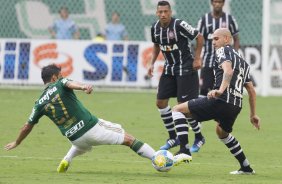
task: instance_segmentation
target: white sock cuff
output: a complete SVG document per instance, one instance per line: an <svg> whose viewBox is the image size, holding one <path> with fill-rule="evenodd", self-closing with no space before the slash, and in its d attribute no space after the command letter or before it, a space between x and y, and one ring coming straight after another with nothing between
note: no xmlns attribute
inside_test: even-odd
<svg viewBox="0 0 282 184"><path fill-rule="evenodd" d="M226 138L220 139L224 144L227 144L233 140L235 138L230 134L228 134L228 136Z"/></svg>
<svg viewBox="0 0 282 184"><path fill-rule="evenodd" d="M169 106L166 107L162 109L158 109L161 114L167 114L168 111L171 111L171 107Z"/></svg>
<svg viewBox="0 0 282 184"><path fill-rule="evenodd" d="M172 112L173 120L182 119L186 119L186 118L183 113L179 112L173 112L175 111Z"/></svg>

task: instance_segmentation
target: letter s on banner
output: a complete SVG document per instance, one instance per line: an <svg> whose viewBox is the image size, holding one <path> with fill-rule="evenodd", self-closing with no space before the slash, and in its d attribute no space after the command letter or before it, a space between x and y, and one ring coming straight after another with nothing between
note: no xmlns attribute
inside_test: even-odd
<svg viewBox="0 0 282 184"><path fill-rule="evenodd" d="M83 78L86 80L98 80L103 79L107 76L108 72L108 68L104 61L100 59L97 55L97 53L102 53L107 54L107 45L105 44L92 44L85 49L84 56L88 63L95 68L95 72L87 71L88 70L83 70Z"/></svg>

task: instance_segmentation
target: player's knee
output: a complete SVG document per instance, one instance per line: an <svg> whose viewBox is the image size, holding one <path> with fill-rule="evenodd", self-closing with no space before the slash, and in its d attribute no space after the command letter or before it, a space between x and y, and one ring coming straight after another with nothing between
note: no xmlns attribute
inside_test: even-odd
<svg viewBox="0 0 282 184"><path fill-rule="evenodd" d="M220 124L217 124L216 129L216 131L218 138L222 139L227 137L229 133L223 130L219 125Z"/></svg>
<svg viewBox="0 0 282 184"><path fill-rule="evenodd" d="M179 112L179 109L176 104L174 107L173 105L172 112Z"/></svg>
<svg viewBox="0 0 282 184"><path fill-rule="evenodd" d="M132 145L135 139L136 138L131 135L127 133L125 133L123 145L130 146Z"/></svg>
<svg viewBox="0 0 282 184"><path fill-rule="evenodd" d="M158 100L156 101L156 105L159 109L163 109L167 107L168 105L168 101L166 100Z"/></svg>

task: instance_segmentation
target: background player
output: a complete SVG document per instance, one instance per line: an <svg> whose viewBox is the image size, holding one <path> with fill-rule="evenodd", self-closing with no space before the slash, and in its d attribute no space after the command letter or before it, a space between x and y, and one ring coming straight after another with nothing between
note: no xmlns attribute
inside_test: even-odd
<svg viewBox="0 0 282 184"><path fill-rule="evenodd" d="M170 97L177 97L178 104L179 103L198 97L199 92L199 82L197 69L200 69L202 64L200 56L203 40L202 35L194 28L185 21L171 17L172 13L170 4L166 1L159 1L157 7L157 11L156 13L159 19L151 26L151 37L154 44L152 53L151 66L148 71L148 75L151 76L154 68L154 64L161 50L165 60L164 68L159 82L157 98L156 104L158 108L165 126L169 134L169 138L164 146L159 149L169 149L178 145L180 140L180 149L178 153L181 158L181 153L185 153L185 155L191 155L189 150L188 139L188 124L185 122L174 124L172 117L171 109L168 103ZM196 39L195 59L192 55L189 40L193 40ZM198 121L190 120L197 128L197 135L199 139L203 139Z"/></svg>
<svg viewBox="0 0 282 184"><path fill-rule="evenodd" d="M230 172L230 174L254 174L255 172L250 166L250 164L245 155L237 139L231 134L233 125L242 108L243 92L243 87L245 87L249 95L250 115L250 121L258 130L260 127L260 119L256 114L256 93L249 74L250 68L248 64L234 49L231 45L232 39L230 31L226 28L220 28L215 31L213 35L213 43L216 50L216 60L214 70L216 77L214 89L209 92L207 97L195 99L189 101L175 106L173 109L173 119L177 122L185 122L185 118L184 114L187 116L192 117L199 121L205 121L213 119L217 121L216 132L219 138L227 147L240 164L240 169L236 171Z"/></svg>
<svg viewBox="0 0 282 184"><path fill-rule="evenodd" d="M125 132L121 125L112 123L96 117L91 114L81 103L76 97L73 90L81 90L88 94L92 92L94 86L78 83L62 77L60 68L54 65L48 65L42 69L42 73L41 73L43 81L46 86L42 94L35 103L27 123L26 122L22 128L16 141L10 143L5 146L6 151L17 147L29 134L32 130L35 124L37 124L40 118L44 115L48 116L60 130L62 134L68 138L72 144L72 146L62 161L57 169L58 172L66 172L73 158L86 152L91 150L92 146L103 145L125 145L130 147L134 151L141 156L151 159L156 151L147 144L136 139L131 135Z"/></svg>
<svg viewBox="0 0 282 184"><path fill-rule="evenodd" d="M219 28L225 28L229 29L232 35L234 42L234 46L235 50L239 50L239 32L238 25L234 17L227 13L223 12L223 7L226 0L211 0L212 12L207 13L199 20L198 25L198 29L203 36L205 41L204 43L203 66L201 70L200 79L200 95L206 96L209 91L213 88L214 82L213 64L214 64L216 56L215 53L215 49L212 43L212 35L215 30Z"/></svg>

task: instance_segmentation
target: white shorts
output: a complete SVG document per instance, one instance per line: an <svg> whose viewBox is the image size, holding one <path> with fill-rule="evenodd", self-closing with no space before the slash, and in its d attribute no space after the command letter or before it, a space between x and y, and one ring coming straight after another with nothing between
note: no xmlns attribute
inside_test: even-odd
<svg viewBox="0 0 282 184"><path fill-rule="evenodd" d="M124 141L125 132L123 128L122 128L120 124L116 124L102 119L99 119L96 125L89 130L83 135L79 138L74 141L71 141L74 146L78 149L82 151L90 151L92 148L92 146L103 145L121 145Z"/></svg>

